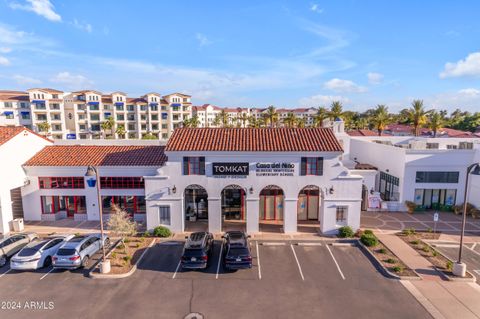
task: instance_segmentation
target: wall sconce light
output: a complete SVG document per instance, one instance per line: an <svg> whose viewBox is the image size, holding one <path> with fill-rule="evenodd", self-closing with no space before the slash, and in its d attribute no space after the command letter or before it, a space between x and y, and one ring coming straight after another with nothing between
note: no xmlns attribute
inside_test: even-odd
<svg viewBox="0 0 480 319"><path fill-rule="evenodd" d="M389 172L389 169L386 169L386 172Z"/></svg>
<svg viewBox="0 0 480 319"><path fill-rule="evenodd" d="M172 189L172 193L175 194L177 190L175 184Z"/></svg>
<svg viewBox="0 0 480 319"><path fill-rule="evenodd" d="M328 191L331 196L334 192L334 188L335 187L331 186Z"/></svg>
<svg viewBox="0 0 480 319"><path fill-rule="evenodd" d="M249 193L252 194L253 194L254 190L252 186L249 188Z"/></svg>
<svg viewBox="0 0 480 319"><path fill-rule="evenodd" d="M373 195L374 194L374 190L373 187L370 191L370 194Z"/></svg>

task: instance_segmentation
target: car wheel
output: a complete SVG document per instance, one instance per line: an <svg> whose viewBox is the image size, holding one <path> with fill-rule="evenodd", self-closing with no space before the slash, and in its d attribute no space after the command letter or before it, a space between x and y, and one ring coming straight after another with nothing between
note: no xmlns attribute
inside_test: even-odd
<svg viewBox="0 0 480 319"><path fill-rule="evenodd" d="M1 257L0 255L0 267L2 267L7 263L7 259L6 255L2 255Z"/></svg>
<svg viewBox="0 0 480 319"><path fill-rule="evenodd" d="M81 267L84 268L88 266L89 258L88 256L85 256L82 261Z"/></svg>
<svg viewBox="0 0 480 319"><path fill-rule="evenodd" d="M44 267L49 267L52 263L52 258L51 256L47 256L44 261L43 266Z"/></svg>

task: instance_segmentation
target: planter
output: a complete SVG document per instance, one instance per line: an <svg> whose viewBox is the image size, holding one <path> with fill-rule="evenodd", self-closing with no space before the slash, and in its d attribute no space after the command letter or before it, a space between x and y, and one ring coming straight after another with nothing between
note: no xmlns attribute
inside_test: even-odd
<svg viewBox="0 0 480 319"><path fill-rule="evenodd" d="M111 269L111 263L109 259L107 259L99 264L100 273L103 274L105 274L110 273Z"/></svg>

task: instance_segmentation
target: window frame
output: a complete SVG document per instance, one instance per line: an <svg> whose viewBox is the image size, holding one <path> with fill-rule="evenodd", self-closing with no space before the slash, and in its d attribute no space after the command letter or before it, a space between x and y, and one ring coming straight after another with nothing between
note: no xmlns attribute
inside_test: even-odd
<svg viewBox="0 0 480 319"><path fill-rule="evenodd" d="M344 205L338 205L340 206L336 206L336 224L339 225L343 225L347 223L348 221L348 206ZM339 214L341 215L341 219L339 219Z"/></svg>
<svg viewBox="0 0 480 319"><path fill-rule="evenodd" d="M159 204L158 209L159 225L166 225L170 226L171 224L171 209L170 205L160 205ZM163 208L165 213L166 211L168 214L168 219L164 216L163 218L162 216L162 210Z"/></svg>

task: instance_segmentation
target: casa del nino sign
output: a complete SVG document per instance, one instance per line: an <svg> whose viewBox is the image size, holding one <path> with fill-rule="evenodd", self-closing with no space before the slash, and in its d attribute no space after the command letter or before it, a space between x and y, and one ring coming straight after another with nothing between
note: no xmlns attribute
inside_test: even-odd
<svg viewBox="0 0 480 319"><path fill-rule="evenodd" d="M295 166L295 164L291 163L257 163L255 166L256 172L256 176L294 176Z"/></svg>

